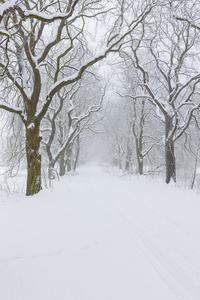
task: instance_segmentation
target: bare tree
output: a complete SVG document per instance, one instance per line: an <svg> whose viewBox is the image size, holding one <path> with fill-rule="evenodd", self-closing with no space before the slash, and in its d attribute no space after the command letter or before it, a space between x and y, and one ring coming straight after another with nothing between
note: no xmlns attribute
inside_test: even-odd
<svg viewBox="0 0 200 300"><path fill-rule="evenodd" d="M170 13L170 8L167 6L158 10L159 13L152 17L150 25L143 24L141 37L136 41L133 40L129 49L125 51L127 56L132 60L132 64L140 71L142 81L142 85L148 95L143 94L143 97L152 101L157 105L158 114L161 116L165 125L165 154L166 176L166 181L168 184L172 178L176 182L176 172L175 151L174 147L175 143L182 135L188 127L195 111L200 108L200 104L197 97L199 91L200 81L200 75L194 61L198 59L198 53L197 49L198 33L193 27L188 24L181 24L176 21Z"/></svg>

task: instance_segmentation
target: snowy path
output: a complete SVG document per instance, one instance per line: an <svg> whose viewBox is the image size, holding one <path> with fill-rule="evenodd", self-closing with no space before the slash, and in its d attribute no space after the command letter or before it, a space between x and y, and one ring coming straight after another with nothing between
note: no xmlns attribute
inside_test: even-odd
<svg viewBox="0 0 200 300"><path fill-rule="evenodd" d="M12 196L7 199L3 198L0 202L0 300L156 300L200 300L200 196L192 192L179 190L169 185L149 183L146 179L128 178L119 178L110 174L105 167L88 166L81 169L79 176L69 177L56 185L54 192L44 191L40 194L29 198Z"/></svg>

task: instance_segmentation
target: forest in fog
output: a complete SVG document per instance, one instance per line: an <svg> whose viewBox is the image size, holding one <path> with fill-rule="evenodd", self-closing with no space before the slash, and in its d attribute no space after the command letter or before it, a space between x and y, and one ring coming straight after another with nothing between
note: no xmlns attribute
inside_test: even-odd
<svg viewBox="0 0 200 300"><path fill-rule="evenodd" d="M68 173L75 173L77 167L89 161L94 160L107 163L121 170L122 174L131 173L142 175L161 177L166 183L177 182L186 187L199 189L200 179L200 114L200 0L94 0L38 0L9 0L0 2L0 166L0 189L7 192L11 190L10 181L26 175L26 195L34 195L44 188L51 187L53 181Z"/></svg>

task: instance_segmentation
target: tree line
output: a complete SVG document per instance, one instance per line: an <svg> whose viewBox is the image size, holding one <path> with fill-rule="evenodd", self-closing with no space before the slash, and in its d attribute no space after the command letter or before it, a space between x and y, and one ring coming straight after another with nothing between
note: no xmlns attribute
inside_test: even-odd
<svg viewBox="0 0 200 300"><path fill-rule="evenodd" d="M124 121L117 131L107 119L105 127L108 137L113 143L113 157L121 169L122 159L125 159L125 170L130 172L134 150L139 174L143 174L144 162L153 150L158 151L164 142L164 155L163 159L166 171L166 182L176 181L176 161L175 148L177 143L188 135L192 125L197 132L200 103L199 98L200 74L199 69L199 36L198 11L200 7L200 1L183 1L155 0L136 1L124 0L102 1L79 0L59 1L36 1L17 0L13 1L3 1L0 7L0 51L1 55L0 68L1 83L0 92L0 107L3 114L9 113L8 120L13 132L18 132L17 137L13 139L16 146L20 138L24 143L24 150L26 155L27 173L26 195L37 194L42 188L42 165L46 168L50 182L56 175L57 166L59 166L59 177L76 167L80 151L80 140L86 130L92 130L105 117L104 102L109 84L98 70L102 64L108 62L117 74L116 83L112 78L113 93L119 100L116 108L113 100L111 104L109 119L114 119L116 124Z"/></svg>

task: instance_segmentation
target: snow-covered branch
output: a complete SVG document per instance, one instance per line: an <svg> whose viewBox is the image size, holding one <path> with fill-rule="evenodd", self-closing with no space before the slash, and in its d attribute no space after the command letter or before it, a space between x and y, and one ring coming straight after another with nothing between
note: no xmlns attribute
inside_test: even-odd
<svg viewBox="0 0 200 300"><path fill-rule="evenodd" d="M8 0L6 1L2 4L0 6L0 14L1 18L5 13L7 13L8 10L13 9L14 9L17 4L19 1L20 0Z"/></svg>
<svg viewBox="0 0 200 300"><path fill-rule="evenodd" d="M173 140L174 142L178 140L183 134L189 126L194 113L196 111L200 109L200 103L196 105L193 108L188 111L184 126L183 125L180 129L179 127L179 133L175 136Z"/></svg>
<svg viewBox="0 0 200 300"><path fill-rule="evenodd" d="M0 101L0 109L3 109L11 113L18 114L21 118L21 119L24 123L25 125L26 123L26 119L24 113L23 114L24 110L23 109L16 106L9 105L9 104L1 100Z"/></svg>
<svg viewBox="0 0 200 300"><path fill-rule="evenodd" d="M47 13L35 10L34 9L30 10L23 10L19 5L15 5L14 7L17 12L18 10L18 12L22 19L26 20L24 19L30 18L39 20L43 22L51 23L57 20L66 20L71 17L77 4L79 1L80 0L75 0L71 6L69 7L69 11L66 13ZM14 2L16 2L15 0Z"/></svg>

